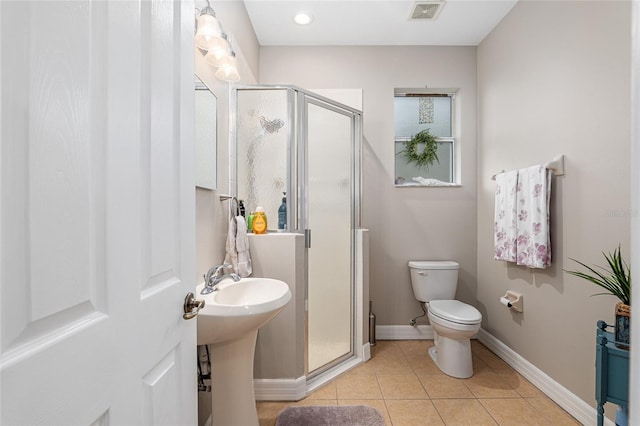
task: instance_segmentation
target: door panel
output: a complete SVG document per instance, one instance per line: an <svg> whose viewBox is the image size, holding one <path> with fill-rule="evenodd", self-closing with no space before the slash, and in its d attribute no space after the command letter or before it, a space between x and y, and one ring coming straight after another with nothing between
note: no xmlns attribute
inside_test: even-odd
<svg viewBox="0 0 640 426"><path fill-rule="evenodd" d="M176 415L180 412L180 399L168 400L165 395L170 394L175 394L175 389L179 389L179 380L180 372L178 367L181 363L176 359L180 352L177 350L172 350L142 378L144 399L143 412L143 424L150 425L157 425L161 424L172 425L180 425L184 421Z"/></svg>
<svg viewBox="0 0 640 426"><path fill-rule="evenodd" d="M352 151L353 147L352 116L327 108L323 105L309 102L307 106L307 178L308 226L311 230L311 246L308 251L308 369L310 373L342 357L352 354L353 329L352 272Z"/></svg>
<svg viewBox="0 0 640 426"><path fill-rule="evenodd" d="M141 1L4 1L0 3L1 85L1 250L0 424L196 424L195 321L183 321L181 309L186 292L194 289L194 277L193 78L193 3L161 0Z"/></svg>
<svg viewBox="0 0 640 426"><path fill-rule="evenodd" d="M95 273L104 266L104 217L99 199L104 197L104 160L96 155L104 148L105 139L91 124L92 115L104 109L105 99L88 100L88 76L82 85L70 83L93 73L87 54L73 58L25 54L26 42L11 50L4 29L11 33L13 25L47 27L47 15L51 13L52 4L44 4L42 9L11 2L3 6L2 16L3 112L2 158L3 190L11 190L11 198L7 197L2 209L3 223L3 285L8 281L21 282L20 286L3 286L3 317L12 319L2 323L3 360L10 362L17 355L42 342L48 342L77 328L79 324L102 317L106 309L104 277ZM90 30L90 25L80 25L66 35L58 34L49 38L42 35L24 38L30 43L49 51L57 44L67 45L71 49L89 50L89 43L76 40L82 32ZM60 25L66 25L89 14L87 8L65 7ZM87 137L95 140L91 146L82 142ZM43 74L43 68L48 72L38 80L33 74ZM65 286L61 288L51 284L64 281ZM7 64L12 64L7 76L4 72ZM33 73L21 73L30 68Z"/></svg>

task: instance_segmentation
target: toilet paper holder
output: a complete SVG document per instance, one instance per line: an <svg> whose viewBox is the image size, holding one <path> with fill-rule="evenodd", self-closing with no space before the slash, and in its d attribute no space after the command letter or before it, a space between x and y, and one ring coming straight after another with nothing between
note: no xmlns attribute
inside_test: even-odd
<svg viewBox="0 0 640 426"><path fill-rule="evenodd" d="M508 290L505 295L500 298L500 303L506 306L512 310L519 312L523 312L523 298L522 294L518 293Z"/></svg>

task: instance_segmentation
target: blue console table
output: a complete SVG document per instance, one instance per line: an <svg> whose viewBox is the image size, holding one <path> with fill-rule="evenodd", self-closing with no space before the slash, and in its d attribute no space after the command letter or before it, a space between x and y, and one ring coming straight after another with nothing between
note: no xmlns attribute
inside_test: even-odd
<svg viewBox="0 0 640 426"><path fill-rule="evenodd" d="M597 411L597 425L602 426L604 419L604 404L607 402L612 402L626 409L628 404L629 372L629 354L628 345L619 342L616 344L614 334L606 331L607 327L613 327L608 325L603 321L598 321L597 325L596 366L596 389Z"/></svg>

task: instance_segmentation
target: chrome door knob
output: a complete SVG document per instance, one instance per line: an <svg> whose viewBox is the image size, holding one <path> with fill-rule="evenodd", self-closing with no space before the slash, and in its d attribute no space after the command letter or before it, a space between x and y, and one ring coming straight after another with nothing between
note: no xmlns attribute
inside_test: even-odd
<svg viewBox="0 0 640 426"><path fill-rule="evenodd" d="M183 307L184 312L183 319L188 320L193 319L198 314L199 310L205 306L205 300L197 300L192 292L190 292L186 295Z"/></svg>

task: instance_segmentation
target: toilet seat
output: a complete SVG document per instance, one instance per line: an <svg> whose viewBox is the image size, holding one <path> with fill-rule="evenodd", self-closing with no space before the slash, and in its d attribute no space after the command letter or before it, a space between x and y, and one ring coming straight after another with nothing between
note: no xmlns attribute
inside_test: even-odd
<svg viewBox="0 0 640 426"><path fill-rule="evenodd" d="M473 325L481 323L482 319L482 315L475 307L456 300L435 300L428 303L428 309L433 315L445 321L463 325Z"/></svg>

